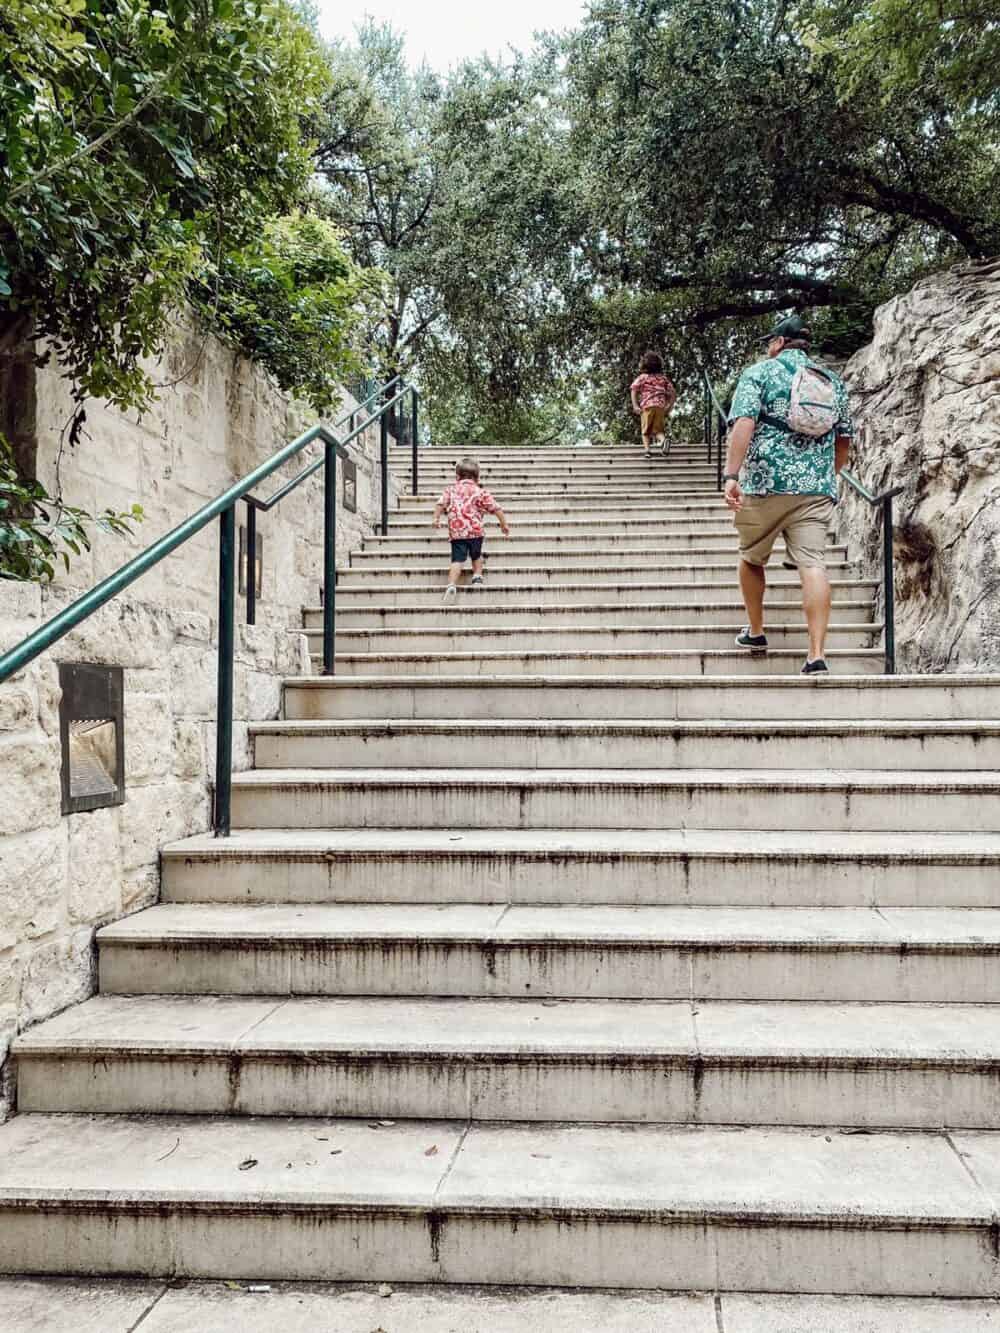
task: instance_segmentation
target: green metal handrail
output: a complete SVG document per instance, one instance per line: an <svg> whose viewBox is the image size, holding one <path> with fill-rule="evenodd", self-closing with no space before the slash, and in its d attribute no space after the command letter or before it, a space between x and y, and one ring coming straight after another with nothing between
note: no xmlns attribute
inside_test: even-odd
<svg viewBox="0 0 1000 1333"><path fill-rule="evenodd" d="M843 468L839 475L852 489L873 507L881 507L883 535L882 546L883 552L884 634L884 674L896 674L895 648L893 542L893 499L907 488L901 484L876 495L869 490L850 472Z"/></svg>
<svg viewBox="0 0 1000 1333"><path fill-rule="evenodd" d="M707 463L712 462L713 424L715 429L716 461L716 471L717 489L722 490L722 455L723 445L728 425L728 416L718 399L707 372L703 370L702 376L705 393L704 400L704 425L707 448Z"/></svg>
<svg viewBox="0 0 1000 1333"><path fill-rule="evenodd" d="M407 383L390 398L385 396L401 379L398 375L370 396L355 412L382 396L385 400L376 411L341 440L322 423L312 427L87 592L0 657L0 684L23 668L216 519L220 519L216 781L213 824L216 836L229 836L231 825L233 686L235 639L235 516L237 502L247 499L249 513L271 508L321 467L324 472L324 673L333 675L335 656L336 510L336 458L347 457L347 446L377 418L381 424L381 529L384 535L388 525L388 448L387 413L408 394L412 395L413 424L412 459L412 493L417 494L417 388ZM325 445L322 456L265 502L251 496L251 491L317 439ZM248 530L248 597L255 586L254 569L255 535Z"/></svg>

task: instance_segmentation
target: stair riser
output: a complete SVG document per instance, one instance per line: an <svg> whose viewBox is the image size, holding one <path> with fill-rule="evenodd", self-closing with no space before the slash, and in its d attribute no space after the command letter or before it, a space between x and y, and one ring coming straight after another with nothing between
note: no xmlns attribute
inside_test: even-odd
<svg viewBox="0 0 1000 1333"><path fill-rule="evenodd" d="M205 859L166 853L163 859L163 901L204 903L478 903L745 906L813 907L830 906L995 907L1000 863L990 858L972 862L932 856L916 861L846 857L840 860L782 855L755 856L741 868L731 860L691 852L682 854L619 855L575 852L569 847L557 855L498 852L487 855L463 853L458 840L453 851L443 853L403 847L397 852L344 851L276 860L251 854Z"/></svg>
<svg viewBox="0 0 1000 1333"><path fill-rule="evenodd" d="M666 680L547 683L492 683L470 679L441 686L434 682L351 685L317 681L313 684L286 683L284 691L285 717L299 720L340 719L517 719L699 721L743 716L751 704L755 721L833 718L877 718L885 720L960 719L967 718L998 719L999 692L987 685L950 684L946 677L902 687L874 680L860 686L830 679L771 681L756 689L746 681L705 680L682 685ZM749 672L752 662L743 662L742 673Z"/></svg>
<svg viewBox="0 0 1000 1333"><path fill-rule="evenodd" d="M656 1286L666 1290L764 1291L961 1296L993 1296L1000 1290L989 1225L934 1223L913 1227L860 1215L850 1223L803 1224L794 1219L747 1218L739 1224L694 1213L690 1219L638 1213L633 1220L614 1212L492 1209L488 1212L335 1205L267 1208L253 1203L201 1209L180 1202L149 1207L100 1202L0 1210L0 1271L87 1275L133 1273L165 1277L228 1277L232 1279L552 1285L620 1288Z"/></svg>
<svg viewBox="0 0 1000 1333"><path fill-rule="evenodd" d="M445 619L459 621L470 615L482 617L515 610L534 611L541 607L554 608L550 615L562 614L566 608L580 608L580 613L596 610L598 615L631 615L637 605L658 608L672 604L680 609L684 624L713 613L727 625L742 607L733 578L727 585L687 584L682 577L659 584L647 582L631 585L509 587L496 580L479 589L460 589L455 606L444 606L445 569L435 587L382 588L369 582L363 587L338 590L336 601L337 625L346 628L365 624L358 616L368 616L369 624L383 607L400 608L401 613L412 610L433 616L435 625ZM801 615L801 589L792 582L769 587L766 602L768 615L791 608ZM836 607L870 605L874 586L841 581L831 588ZM303 613L306 629L322 628L322 611L311 607Z"/></svg>
<svg viewBox="0 0 1000 1333"><path fill-rule="evenodd" d="M778 783L766 788L742 790L708 784L691 788L615 784L475 787L458 784L377 783L271 787L261 784L233 789L233 827L273 829L350 828L645 829L880 831L973 831L1000 827L1000 792L971 793L966 789L941 786L925 792L908 789L864 791L853 787L804 792Z"/></svg>
<svg viewBox="0 0 1000 1333"><path fill-rule="evenodd" d="M597 505L542 508L527 504L507 506L505 512L512 525L516 524L518 528L533 526L559 528L568 522L578 522L598 525L605 524L621 528L637 523L657 522L670 528L688 526L694 528L704 523L726 521L727 512L723 504L717 499L696 505L675 505L664 502L646 505ZM423 532L430 526L428 513L421 509L401 509L389 515L390 534L411 530ZM487 515L485 525L491 525L491 518Z"/></svg>
<svg viewBox="0 0 1000 1333"><path fill-rule="evenodd" d="M586 623L559 630L533 628L529 625L520 629L478 629L473 625L454 632L416 629L338 631L336 647L343 653L484 652L534 651L561 652L636 650L650 652L672 647L715 649L732 645L740 627L736 622L713 630L710 625L698 630L679 626L632 630L603 630L597 625ZM881 642L881 628L830 627L828 643L831 649L871 649ZM809 643L804 623L801 628L767 629L771 648L798 648L804 653ZM311 635L314 671L321 670L321 635Z"/></svg>
<svg viewBox="0 0 1000 1333"><path fill-rule="evenodd" d="M481 1055L474 1062L451 1055L413 1059L389 1053L368 1058L318 1052L305 1057L292 1053L247 1057L235 1052L189 1056L108 1052L93 1058L23 1056L18 1059L19 1108L22 1112L381 1117L391 1118L759 1125L834 1125L891 1128L996 1128L1000 1116L1000 1081L988 1061L971 1070L945 1062L927 1067L885 1060L874 1065L743 1060L718 1064L710 1057L697 1064L688 1056L636 1060L576 1054L551 1058Z"/></svg>
<svg viewBox="0 0 1000 1333"><path fill-rule="evenodd" d="M544 603L532 609L508 605L506 596L525 600L528 591L497 595L488 590L463 596L454 606L444 604L439 588L436 604L425 606L406 603L389 608L337 607L337 630L414 629L448 630L476 635L482 632L521 628L532 630L590 628L606 630L647 626L659 632L673 628L682 635L676 647L698 646L684 639L684 633L696 636L707 627L724 627L735 635L747 621L742 603L728 598L723 590L689 589L691 597L701 594L701 600L676 604L669 595L656 602L602 601L600 592L596 594L597 605ZM782 625L804 624L797 590L778 589L767 604L768 618L778 623L767 626L768 637L782 633ZM858 597L856 589L839 589L835 630L871 624L872 599ZM319 639L319 625L310 629L311 638ZM536 646L547 647L543 640Z"/></svg>
<svg viewBox="0 0 1000 1333"><path fill-rule="evenodd" d="M658 553L683 552L698 555L717 550L729 551L734 561L738 558L738 544L733 526L724 524L685 534L673 534L664 531L661 525L652 525L647 533L635 533L631 528L607 529L599 534L582 525L578 534L550 531L533 534L520 530L507 540L495 528L488 531L485 550L488 562L490 550L500 550L511 556L529 555L553 564L561 553L587 553L592 559L598 554L613 558L618 554L637 554L652 560ZM423 537L373 536L367 539L363 552L357 553L351 559L371 558L375 553L397 563L401 557L416 556L425 562L436 557L449 563L449 548L446 534L428 528ZM831 539L827 549L830 558L845 559L846 547ZM784 558L784 546L779 543L775 546L773 559L776 564Z"/></svg>
<svg viewBox="0 0 1000 1333"><path fill-rule="evenodd" d="M735 647L729 651L685 652L612 656L609 652L583 656L563 653L525 655L475 654L445 656L337 654L336 673L342 677L392 674L441 678L466 676L477 671L485 677L496 675L533 677L542 674L550 676L731 676L736 673L760 676L798 675L803 655L795 650L773 650L767 655L742 654ZM839 656L836 648L827 652L832 669L846 675L875 675L883 672L883 657L880 651L852 649Z"/></svg>
<svg viewBox="0 0 1000 1333"><path fill-rule="evenodd" d="M556 521L529 520L518 524L516 531L520 538L554 542L564 536L585 536L602 545L607 540L615 544L621 536L678 538L692 543L706 538L720 540L729 535L735 542L734 525L721 513L712 513L701 519L666 520L656 517L632 521L575 519ZM436 529L428 522L391 522L388 537L374 536L368 542L425 542L448 552L446 529ZM487 521L486 532L487 541L500 542L505 541L498 527Z"/></svg>
<svg viewBox="0 0 1000 1333"><path fill-rule="evenodd" d="M616 563L609 570L613 577L620 577L618 569L632 568L640 561L651 570L663 561L680 563L682 568L702 567L726 560L731 571L737 567L738 553L734 534L730 531L724 539L679 545L675 540L623 539L615 544L623 548L614 552ZM574 569L602 558L594 543L584 543L577 539L562 540L541 550L538 542L524 543L515 537L508 540L498 539L484 548L487 570L502 567L500 562L544 564L548 570ZM351 554L351 569L383 573L383 566L395 567L404 562L417 566L432 564L439 570L449 564L449 549L444 539L438 537L433 549L403 544L374 544ZM847 560L846 545L834 543L827 547L827 559L838 564ZM770 568L777 574L795 573L780 568L785 548L778 542Z"/></svg>
<svg viewBox="0 0 1000 1333"><path fill-rule="evenodd" d="M861 1002L992 1003L996 998L997 950L972 947L966 951L789 946L780 948L609 945L598 942L531 944L496 941L486 943L421 940L270 942L220 939L144 946L106 942L100 946L100 988L103 994L141 995L410 996L737 1000Z"/></svg>
<svg viewBox="0 0 1000 1333"><path fill-rule="evenodd" d="M518 587L535 590L539 587L579 583L603 585L610 584L684 581L725 590L725 595L732 596L735 585L735 562L692 563L691 559L622 565L608 570L585 563L587 556L563 557L557 567L533 568L515 564L495 555L487 561L489 586L495 581L509 588ZM440 561L417 565L387 566L380 569L380 575L390 587L402 585L441 592L448 562ZM375 573L370 564L337 571L338 597L358 585L370 586ZM794 571L783 570L779 563L768 570L768 588L800 588L799 579ZM847 562L830 562L827 568L832 581L841 582L850 578L854 567ZM465 569L459 587L471 588L471 569Z"/></svg>
<svg viewBox="0 0 1000 1333"><path fill-rule="evenodd" d="M486 755L492 768L667 769L671 768L794 769L953 770L1000 769L1000 736L981 741L968 737L922 736L898 737L884 734L783 737L774 742L763 736L670 734L656 737L626 737L598 733L592 736L513 736L470 730L463 735L383 734L373 727L368 736L295 736L257 735L254 744L257 768L480 767Z"/></svg>
<svg viewBox="0 0 1000 1333"><path fill-rule="evenodd" d="M667 476L717 478L716 464L706 462L704 457L662 457L658 455L649 459L629 460L609 465L605 462L563 463L536 462L525 466L523 462L480 464L480 482L485 486L501 482L564 480L616 480L622 482L634 482L639 485ZM434 464L418 467L418 485L433 487L436 483L449 484L455 480L454 465ZM398 481L404 484L411 481L411 469L407 466L391 469Z"/></svg>

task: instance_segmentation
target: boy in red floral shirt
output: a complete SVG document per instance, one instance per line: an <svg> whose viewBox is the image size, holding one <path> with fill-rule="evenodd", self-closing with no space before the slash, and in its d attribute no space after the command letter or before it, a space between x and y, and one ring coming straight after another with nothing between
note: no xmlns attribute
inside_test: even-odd
<svg viewBox="0 0 1000 1333"><path fill-rule="evenodd" d="M662 359L655 351L648 351L643 355L640 365L640 373L631 386L631 399L633 411L641 417L641 433L644 450L648 457L652 445L657 441L660 452L667 452L666 420L676 401L676 392L672 383L664 373Z"/></svg>
<svg viewBox="0 0 1000 1333"><path fill-rule="evenodd" d="M444 601L448 605L457 596L457 585L466 559L471 559L473 564L472 586L481 587L483 583L483 564L482 549L484 537L483 516L486 512L495 514L505 537L509 535L509 526L505 515L490 493L479 485L479 466L472 458L465 458L456 465L456 481L445 489L435 508L433 522L435 527L441 526L442 516L447 512L451 551L451 561Z"/></svg>

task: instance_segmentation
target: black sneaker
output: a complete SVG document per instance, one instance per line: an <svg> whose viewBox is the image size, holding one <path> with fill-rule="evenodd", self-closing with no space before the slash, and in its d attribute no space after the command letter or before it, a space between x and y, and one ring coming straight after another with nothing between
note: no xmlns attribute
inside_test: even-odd
<svg viewBox="0 0 1000 1333"><path fill-rule="evenodd" d="M825 659L820 658L812 661L807 660L801 669L801 674L808 675L828 673L829 669Z"/></svg>
<svg viewBox="0 0 1000 1333"><path fill-rule="evenodd" d="M735 643L737 647L749 649L752 651L765 651L768 646L768 641L765 634L755 635L750 634L750 627L746 626L735 639Z"/></svg>

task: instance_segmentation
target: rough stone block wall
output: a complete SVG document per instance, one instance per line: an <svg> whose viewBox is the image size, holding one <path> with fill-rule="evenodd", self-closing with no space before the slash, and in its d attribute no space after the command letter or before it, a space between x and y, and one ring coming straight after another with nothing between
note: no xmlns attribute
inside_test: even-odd
<svg viewBox="0 0 1000 1333"><path fill-rule="evenodd" d="M6 1052L15 1033L92 994L95 987L95 928L156 901L159 890L158 852L164 843L208 829L214 765L217 616L218 524L204 531L0 689L0 1121L13 1109L15 1091ZM309 412L280 393L260 371L187 327L157 369L157 378L167 383L154 410L138 421L98 404L88 404L87 434L74 451L66 447L61 434L72 410L66 384L48 367L37 375L37 474L52 488L58 471L66 501L90 508L144 506L147 518L130 542L99 535L92 550L47 588L0 581L0 650L6 649L246 473L313 422ZM243 625L244 603L238 597L234 768L249 767L248 723L279 715L281 678L308 670L307 642L298 632L303 604L317 604L322 574L322 483L317 476L259 522L264 539L263 589L255 627ZM120 806L66 816L61 815L58 663L75 660L124 667L126 802ZM373 529L378 503L377 435L373 429L354 448L358 486L357 514L344 512L338 475L338 558L342 560ZM267 496L303 466L305 459L260 488ZM356 405L345 395L344 412Z"/></svg>
<svg viewBox="0 0 1000 1333"><path fill-rule="evenodd" d="M897 611L897 662L899 671L1000 670L1000 260L959 266L931 277L877 311L873 341L850 361L845 372L854 403L857 438L851 468L875 492L902 483L907 489L895 502L894 556ZM869 574L882 577L881 530L876 511L845 488L840 509L840 529Z"/></svg>

